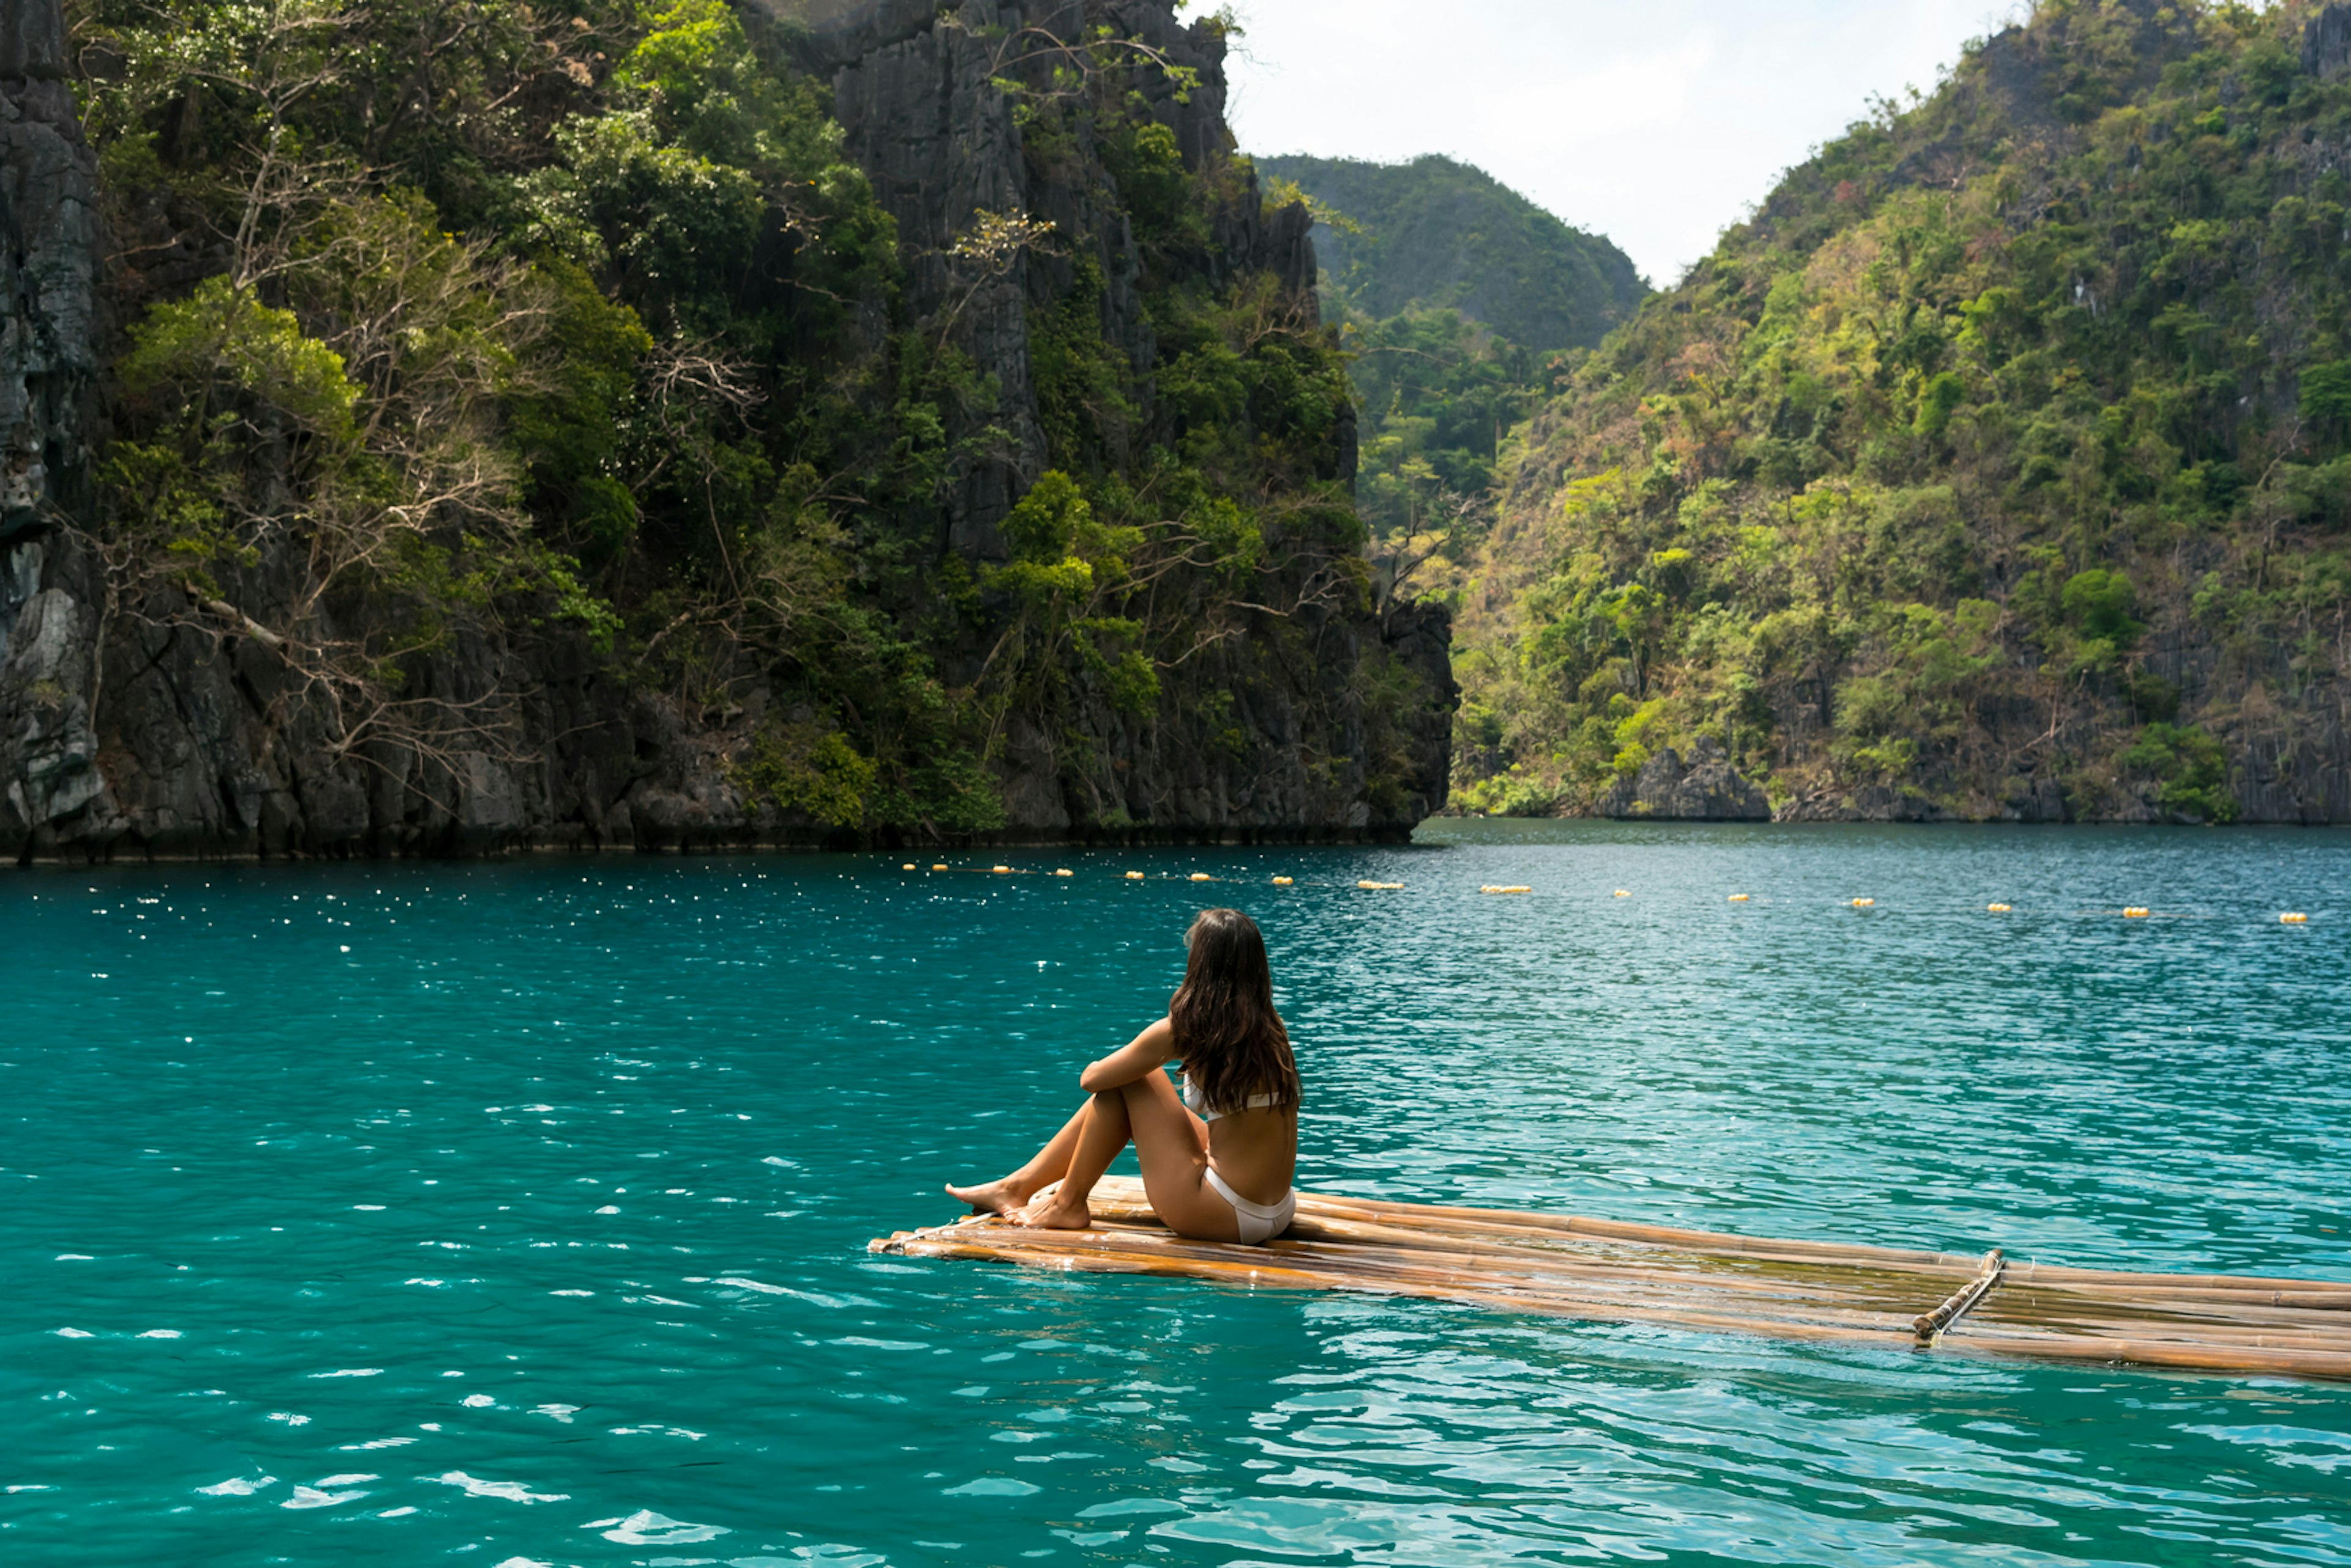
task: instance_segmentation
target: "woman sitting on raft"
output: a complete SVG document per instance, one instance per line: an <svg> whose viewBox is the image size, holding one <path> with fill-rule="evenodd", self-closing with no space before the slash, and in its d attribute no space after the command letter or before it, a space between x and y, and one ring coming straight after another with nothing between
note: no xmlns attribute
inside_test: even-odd
<svg viewBox="0 0 2351 1568"><path fill-rule="evenodd" d="M1170 1000L1167 1016L1152 1023L1128 1045L1085 1068L1079 1082L1092 1097L1029 1162L997 1182L945 1190L979 1213L994 1212L1024 1226L1081 1230L1091 1225L1088 1194L1131 1138L1136 1148L1147 1199L1160 1218L1178 1234L1196 1239L1258 1244L1280 1234L1292 1220L1300 1082L1284 1024L1273 1008L1268 956L1259 928L1237 909L1201 912L1186 934L1188 959L1184 981ZM1173 1060L1183 1063L1185 1088L1180 1099L1162 1068Z"/></svg>

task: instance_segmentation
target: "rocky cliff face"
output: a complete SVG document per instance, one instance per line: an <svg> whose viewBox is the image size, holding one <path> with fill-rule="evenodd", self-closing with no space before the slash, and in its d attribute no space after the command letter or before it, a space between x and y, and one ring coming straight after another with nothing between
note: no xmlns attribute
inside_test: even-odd
<svg viewBox="0 0 2351 1568"><path fill-rule="evenodd" d="M1719 821L1771 820L1772 812L1763 790L1736 771L1724 749L1710 738L1702 737L1695 747L1690 765L1685 768L1677 753L1668 747L1647 760L1635 777L1620 779L1606 800L1603 815L1621 819Z"/></svg>
<svg viewBox="0 0 2351 1568"><path fill-rule="evenodd" d="M1152 117L1169 128L1186 164L1199 169L1231 150L1224 118L1226 39L1213 24L1185 25L1154 0L970 0L944 9L933 0L876 0L814 28L804 45L811 68L831 74L836 119L900 230L911 315L929 318L961 290L958 340L1002 393L986 415L1010 434L1008 443L964 463L938 520L944 547L977 564L1004 558L998 525L1048 462L1029 351L1032 326L1074 297L1081 277L1100 279L1099 329L1127 366L1136 431L1155 425L1155 332L1138 287L1144 264L1125 220L1104 198L1115 189L1091 139L1040 154L998 81L1068 41L1109 36L1148 48L1168 68L1144 74ZM1443 753L1453 700L1447 619L1435 607L1403 606L1376 618L1307 606L1206 651L1171 710L1141 726L1096 701L1081 708L1074 745L1032 723L1015 722L1005 755L1005 800L1014 833L1054 836L1106 818L1149 835L1399 836L1445 800ZM1310 321L1315 317L1316 260L1302 204L1263 215L1251 173L1243 198L1218 208L1202 281L1269 272ZM1054 244L1024 250L1003 272L973 284L948 267L951 247L982 213L1015 214L1050 225ZM1368 671L1394 664L1416 674L1429 698L1382 736L1364 700ZM1353 413L1346 411L1326 464L1331 474L1353 474Z"/></svg>
<svg viewBox="0 0 2351 1568"><path fill-rule="evenodd" d="M1001 389L1001 402L987 415L1008 430L1008 448L964 464L957 490L942 509L948 544L975 560L1003 556L995 527L1045 465L1045 442L1029 352L1030 318L1070 297L1084 261L1102 277L1101 328L1136 374L1142 426L1150 424L1155 335L1136 287L1142 262L1123 217L1105 204L1102 149L1090 143L1045 160L1030 156L1012 99L998 89L1006 76L1101 29L1154 51L1171 68L1148 77L1152 115L1171 129L1186 163L1197 168L1232 145L1224 120L1226 39L1213 25L1182 26L1165 5L1140 0L872 0L811 29L803 47L810 68L829 76L851 150L899 225L911 315L928 318L966 287L956 328L962 343ZM1264 219L1253 194L1220 213L1212 258L1226 272L1272 271L1311 311L1317 274L1309 213L1300 204ZM1000 273L968 285L949 267L950 250L980 214L1017 214L1050 225L1055 244L1024 250ZM1333 455L1352 470L1353 450ZM1178 86L1177 70L1197 85Z"/></svg>
<svg viewBox="0 0 2351 1568"><path fill-rule="evenodd" d="M70 820L99 804L104 794L82 675L89 670L94 618L82 600L52 584L53 532L86 497L85 423L96 378L96 166L80 136L64 71L64 26L57 0L0 0L0 756L8 762L0 796L0 843L29 819Z"/></svg>
<svg viewBox="0 0 2351 1568"><path fill-rule="evenodd" d="M625 685L584 642L552 630L518 638L468 638L417 664L406 693L456 706L494 691L510 704L498 739L339 744L345 730L258 625L169 586L126 603L90 535L89 436L104 340L94 161L76 133L57 0L0 0L0 852L12 857L462 853L534 846L657 849L827 843L843 835L754 800L737 767L767 709L764 693L715 713ZM1030 352L1031 313L1064 298L1082 259L1100 271L1103 336L1127 354L1146 424L1155 339L1135 289L1135 246L1102 189L1097 150L1080 147L1064 177L1042 175L995 76L1004 38L1074 37L1092 24L1144 39L1197 78L1182 102L1172 87L1155 110L1191 160L1225 148L1221 37L1210 26L1181 27L1165 3L884 0L801 37L811 68L831 78L851 144L900 224L913 308L926 313L958 287L942 256L977 213L1027 213L1050 222L1067 243L986 277L957 313L959 340L998 393L984 417L1008 438L964 461L935 517L940 559L1001 559L1000 521L1045 465ZM1062 737L1014 716L996 766L1012 842L1084 837L1239 841L1398 837L1444 802L1452 696L1446 614L1409 604L1371 616L1332 599L1207 648L1155 716L1084 706L1081 768ZM1213 238L1217 266L1271 273L1310 311L1314 265L1302 208L1261 219L1253 193ZM1366 691L1401 675L1426 701L1374 704ZM1343 428L1329 468L1352 474L1353 447ZM262 590L288 562L252 567ZM153 278L121 283L126 308Z"/></svg>

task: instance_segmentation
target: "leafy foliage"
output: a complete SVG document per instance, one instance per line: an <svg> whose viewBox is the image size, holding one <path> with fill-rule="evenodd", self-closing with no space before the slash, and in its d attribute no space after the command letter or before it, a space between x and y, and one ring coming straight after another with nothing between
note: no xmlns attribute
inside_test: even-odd
<svg viewBox="0 0 2351 1568"><path fill-rule="evenodd" d="M1374 592L1383 601L1457 573L1491 521L1490 497L1505 434L1534 411L1564 367L1631 315L1647 291L1627 258L1604 238L1577 231L1476 169L1437 156L1391 166L1339 159L1288 157L1263 160L1262 168L1311 205L1326 301L1343 319L1361 415L1359 505L1372 544Z"/></svg>
<svg viewBox="0 0 2351 1568"><path fill-rule="evenodd" d="M1259 612L1361 600L1364 580L1335 434L1349 398L1334 338L1264 275L1231 267L1218 239L1258 200L1247 163L1222 151L1187 161L1154 106L1198 86L1196 75L1112 32L992 40L1040 176L1106 161L1096 203L1131 225L1157 361L1138 365L1105 334L1110 256L1024 213L981 213L938 260L953 282L943 299L913 298L896 226L846 149L822 86L796 71L723 0L597 0L560 13L479 1L76 0L80 55L107 68L79 83L124 259L109 283L133 322L118 372L127 398L110 463L107 559L142 613L230 618L340 696L344 751L392 737L432 756L513 743L510 692L426 696L429 661L465 635L584 634L622 676L700 714L745 715L733 777L750 795L823 831L911 834L986 832L1005 821L990 771L1012 722L1071 736L1092 706L1143 725L1172 702L1169 673ZM1049 471L1002 525L1010 559L974 569L935 534L943 497L1015 440L1002 390L973 360L962 312L983 289L1023 287ZM137 270L141 256L192 254L189 235L228 236L199 274Z"/></svg>
<svg viewBox="0 0 2351 1568"><path fill-rule="evenodd" d="M1397 165L1299 155L1259 160L1263 172L1294 183L1323 217L1313 236L1336 298L1349 312L1377 321L1415 309L1456 309L1493 334L1536 355L1593 346L1633 314L1647 292L1631 261L1606 238L1574 229L1481 171L1433 154Z"/></svg>

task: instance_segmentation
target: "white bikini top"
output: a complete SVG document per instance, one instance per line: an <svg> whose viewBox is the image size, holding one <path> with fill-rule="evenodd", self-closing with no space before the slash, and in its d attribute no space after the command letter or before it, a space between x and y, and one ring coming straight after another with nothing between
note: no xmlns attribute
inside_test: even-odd
<svg viewBox="0 0 2351 1568"><path fill-rule="evenodd" d="M1213 1122L1231 1113L1231 1112L1212 1110L1207 1107L1196 1086L1186 1073L1182 1096L1182 1103L1204 1122ZM1249 1096L1241 1108L1251 1110L1272 1108L1277 1103L1277 1097L1270 1092L1261 1092Z"/></svg>

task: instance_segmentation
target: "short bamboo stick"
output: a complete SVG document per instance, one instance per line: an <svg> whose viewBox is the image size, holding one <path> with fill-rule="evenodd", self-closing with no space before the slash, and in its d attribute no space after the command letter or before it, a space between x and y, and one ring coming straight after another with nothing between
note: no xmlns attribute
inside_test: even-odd
<svg viewBox="0 0 2351 1568"><path fill-rule="evenodd" d="M1995 1248L1985 1255L1979 1275L1935 1308L1913 1319L1913 1333L1921 1343L1931 1343L1976 1305L1997 1285L2002 1271L2002 1253Z"/></svg>

